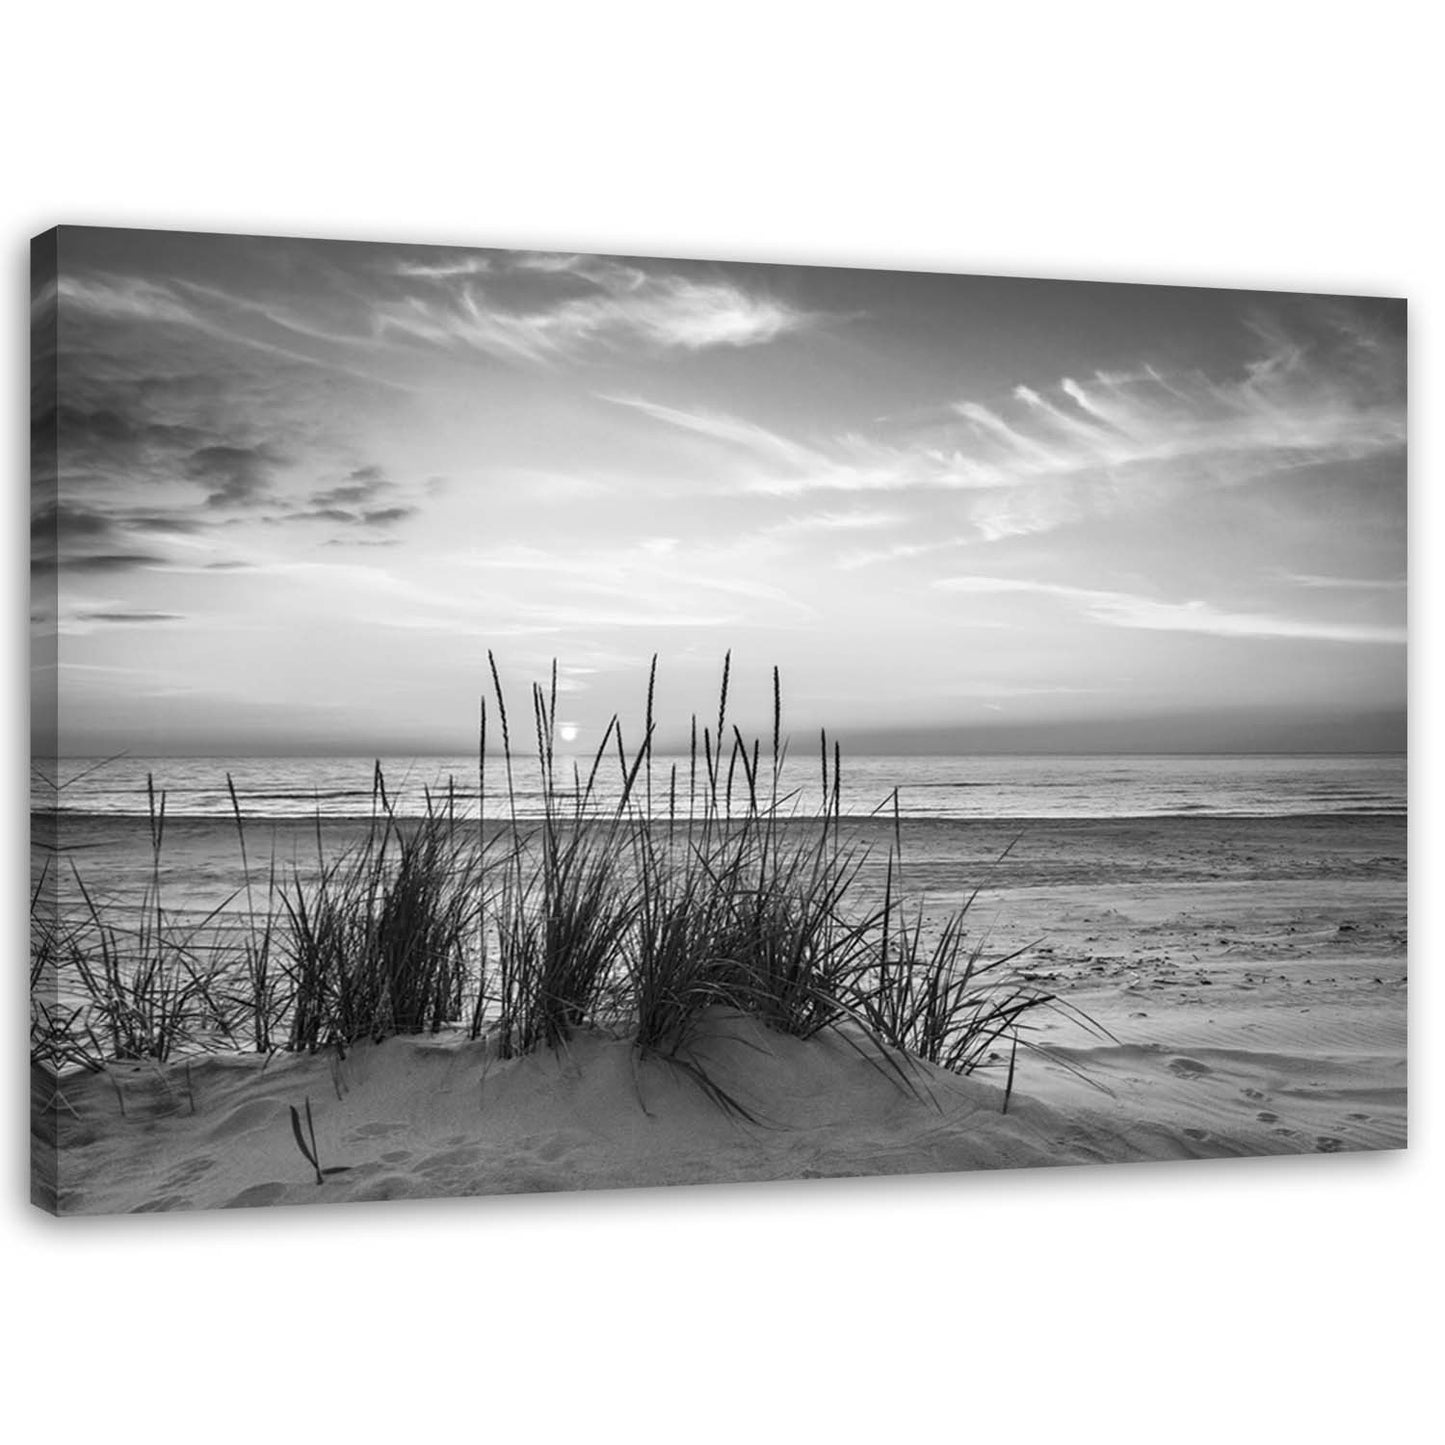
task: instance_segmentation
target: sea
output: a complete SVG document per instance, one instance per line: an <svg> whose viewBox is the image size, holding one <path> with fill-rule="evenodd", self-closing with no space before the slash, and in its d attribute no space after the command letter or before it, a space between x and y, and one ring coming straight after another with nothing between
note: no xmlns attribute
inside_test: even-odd
<svg viewBox="0 0 1445 1445"><path fill-rule="evenodd" d="M1028 836L1004 877L1040 882L1086 874L1124 847L1144 875L1158 869L1185 832L1189 849L1217 847L1221 829L1236 850L1263 828L1278 834L1290 818L1311 819L1311 831L1403 841L1406 812L1406 759L1402 756L874 756L843 759L839 811L880 858L900 827L914 871L945 896L956 893L1020 834ZM37 768L32 775L32 883L44 879L61 906L88 911L88 898L129 907L162 883L168 906L193 917L240 906L260 879L309 875L366 834L383 806L402 820L442 809L460 822L481 816L487 828L538 819L547 803L537 759L515 758L509 785L505 760L488 758L479 781L475 758L126 757L62 760L57 780ZM701 815L703 779L688 757L657 755L632 785L632 809L660 820ZM831 758L826 788L820 759L783 758L775 785L769 756L758 760L753 784L765 805L802 819L823 814L833 785ZM553 773L553 807L566 819L584 794L592 811L607 816L625 785L617 759L606 761L587 788L592 759L556 758ZM744 811L750 761L732 766L733 812ZM1314 855L1292 843L1301 867ZM726 809L727 768L717 784Z"/></svg>
<svg viewBox="0 0 1445 1445"><path fill-rule="evenodd" d="M1404 755L1286 755L1112 756L868 756L843 759L839 796L845 816L889 815L920 819L1130 818L1181 816L1404 815L1407 804L1407 767ZM510 779L503 759L487 758L479 776L476 757L154 757L63 759L53 780L43 768L32 769L32 812L53 811L68 819L146 817L163 802L167 818L232 819L231 784L245 820L366 819L379 807L381 782L389 810L400 817L421 816L430 805L476 817L478 796L485 819L540 818L547 800L536 758L514 759ZM660 754L633 785L632 804L659 818L701 809L704 763ZM823 812L834 781L818 759L783 758L775 782L772 758L759 758L753 787L788 812L808 817ZM584 793L592 811L609 812L624 789L623 769L616 758L603 763L587 788L593 759L558 756L553 763L552 799L566 810ZM749 770L740 762L720 771L719 789L726 789L729 770L734 806L745 805Z"/></svg>
<svg viewBox="0 0 1445 1445"><path fill-rule="evenodd" d="M1079 908L1098 908L1109 887L1138 899L1179 897L1224 878L1273 889L1327 876L1371 899L1403 889L1407 796L1404 756L917 756L844 758L839 797L851 844L859 844L858 898L881 896L895 839L907 861L909 895L926 900L931 924L984 888L999 946L1020 947L1050 932ZM487 758L479 784L475 758L126 757L62 760L57 779L36 768L32 776L32 886L39 914L75 921L100 916L120 935L144 935L163 898L168 926L221 948L254 911L280 919L287 890L309 887L336 858L368 836L382 806L402 820L437 809L475 823L480 793L483 832L526 831L548 802L536 759L515 758L509 787L505 760ZM823 814L832 790L832 759L825 789L821 759L784 758L775 785L770 757L759 759L752 784L766 804L803 820ZM661 820L702 812L702 783L689 758L658 755L633 783L632 806ZM586 785L592 760L558 758L553 773L553 805L567 818ZM622 766L612 758L592 781L593 810L606 814L624 787ZM732 767L734 811L743 812L750 762ZM718 777L726 808L727 769Z"/></svg>

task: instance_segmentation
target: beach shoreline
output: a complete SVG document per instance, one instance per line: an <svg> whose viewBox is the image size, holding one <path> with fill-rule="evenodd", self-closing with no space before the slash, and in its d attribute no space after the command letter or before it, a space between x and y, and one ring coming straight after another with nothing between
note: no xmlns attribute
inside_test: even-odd
<svg viewBox="0 0 1445 1445"><path fill-rule="evenodd" d="M1021 1051L1008 1112L1002 1112L1003 1064L963 1079L924 1068L931 1089L952 1101L946 1110L921 1101L836 1042L764 1034L723 1064L768 1124L730 1118L691 1083L650 1062L648 1096L638 1093L628 1041L586 1034L565 1051L498 1063L480 1043L410 1037L359 1047L344 1062L327 1055L211 1056L167 1065L115 1064L102 1075L64 1080L52 1111L59 1141L57 1206L81 1212L720 1181L1400 1148L1407 1142L1406 818L1250 818L952 821L904 820L903 877L933 908L950 909L979 886L969 920L989 956L1024 948L1018 966L1029 981L1097 1020L1112 1038L1091 1037L1059 1012L1031 1015L1028 1037L1043 1048ZM309 1099L345 1172L316 1187L292 1138L288 1109ZM226 830L180 820L176 849L195 866ZM879 850L860 887L876 890L892 823L843 828ZM88 861L108 847L134 850L136 827L109 820ZM483 1107L482 1095L504 1085L507 1108ZM305 825L284 824L280 832L298 842ZM437 1074L454 1081L438 1096Z"/></svg>

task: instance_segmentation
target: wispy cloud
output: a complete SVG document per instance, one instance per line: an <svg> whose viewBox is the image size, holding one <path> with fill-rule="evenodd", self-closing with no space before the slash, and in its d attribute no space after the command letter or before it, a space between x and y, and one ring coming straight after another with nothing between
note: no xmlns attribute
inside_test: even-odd
<svg viewBox="0 0 1445 1445"><path fill-rule="evenodd" d="M1012 396L1044 420L1045 424L1074 441L1081 442L1087 447L1095 447L1108 438L1108 431L1101 431L1099 421L1083 407L1078 413L1067 409L1066 405L1050 400L1027 386L1020 384L1014 388ZM1059 386L1063 396L1078 402L1079 391L1075 384L1066 380ZM1070 396L1071 387L1075 395Z"/></svg>
<svg viewBox="0 0 1445 1445"><path fill-rule="evenodd" d="M841 510L826 510L818 512L791 515L762 528L764 535L785 536L804 536L815 534L835 536L841 533L869 532L906 524L909 520L907 512L866 507Z"/></svg>
<svg viewBox="0 0 1445 1445"><path fill-rule="evenodd" d="M57 293L63 306L87 312L104 318L125 321L162 322L190 325L198 321L194 311L180 300L169 287L159 283L128 277L96 277L68 274L58 279Z"/></svg>
<svg viewBox="0 0 1445 1445"><path fill-rule="evenodd" d="M549 602L529 605L522 609L524 615L549 630L559 630L566 627L580 627L588 629L653 629L721 628L739 625L742 619L737 612L695 612L673 608L659 610L654 607L604 606L572 606Z"/></svg>
<svg viewBox="0 0 1445 1445"><path fill-rule="evenodd" d="M1060 379L1050 387L1017 384L1002 398L956 400L939 413L873 430L799 439L746 419L703 409L686 409L633 396L607 397L660 423L710 439L719 446L718 488L782 498L819 494L936 492L954 494L953 513L982 542L1027 536L1212 490L1254 485L1310 466L1363 460L1401 450L1405 442L1404 391L1375 369L1355 364L1360 350L1374 342L1337 327L1306 343L1262 324L1254 329L1255 352L1225 376L1186 372L1170 375L1151 364Z"/></svg>
<svg viewBox="0 0 1445 1445"><path fill-rule="evenodd" d="M563 554L536 547L510 546L475 550L456 559L483 573L530 572L551 594L528 610L527 616L564 625L585 624L589 615L604 625L623 616L667 626L741 624L795 625L813 620L815 609L783 586L758 572L767 570L773 556L762 541L743 539L737 542L680 544L672 538L651 538L639 542L575 549ZM720 601L730 610L717 611Z"/></svg>
<svg viewBox="0 0 1445 1445"><path fill-rule="evenodd" d="M1011 454L1023 460L1028 466L1053 471L1067 464L1061 452L1016 429L982 405L970 401L956 405L957 412L971 423L980 435L1001 444L1007 454Z"/></svg>
<svg viewBox="0 0 1445 1445"><path fill-rule="evenodd" d="M700 279L655 268L645 270L597 258L533 258L519 267L567 283L567 291L552 285L553 295L518 297L515 287L501 282L482 284L469 272L427 278L456 281L443 295L413 295L377 306L374 321L380 335L398 334L435 344L468 347L503 359L541 364L585 358L629 347L658 352L758 346L813 324L815 318L783 300L746 289L727 279Z"/></svg>
<svg viewBox="0 0 1445 1445"><path fill-rule="evenodd" d="M796 469L805 474L828 469L833 465L822 452L787 438L760 425L721 413L687 410L668 406L635 397L603 395L600 399L637 410L653 419L673 427L717 440L763 461Z"/></svg>
<svg viewBox="0 0 1445 1445"><path fill-rule="evenodd" d="M404 259L396 263L394 268L395 274L407 278L430 280L445 280L489 274L493 269L492 262L487 257L465 252L448 258L429 260Z"/></svg>
<svg viewBox="0 0 1445 1445"><path fill-rule="evenodd" d="M65 275L57 284L63 318L79 312L102 321L185 327L228 346L239 346L309 367L344 372L376 385L392 384L338 360L335 355L317 356L249 333L221 319L196 301L188 301L169 285L130 277ZM206 288L212 300L250 310L261 309L254 303L240 303L213 288ZM292 331L304 332L304 327L289 320L277 322Z"/></svg>
<svg viewBox="0 0 1445 1445"><path fill-rule="evenodd" d="M238 312L261 318L273 325L300 336L344 347L370 347L374 340L369 334L343 330L299 309L294 303L271 297L263 299L235 294L230 291L185 280L178 280L174 284L178 293L234 314ZM203 318L193 316L190 324L206 324ZM307 362L322 364L316 358L306 357Z"/></svg>
<svg viewBox="0 0 1445 1445"><path fill-rule="evenodd" d="M876 565L909 560L941 553L965 547L975 540L972 536L949 536L923 541L897 543L882 547L850 549L839 556L838 565L845 570L853 570Z"/></svg>
<svg viewBox="0 0 1445 1445"><path fill-rule="evenodd" d="M1329 576L1311 574L1285 573L1282 578L1293 585L1313 590L1332 590L1374 592L1399 592L1404 590L1407 584L1405 578L1393 578L1377 579Z"/></svg>
<svg viewBox="0 0 1445 1445"><path fill-rule="evenodd" d="M937 579L934 586L943 591L978 595L999 594L1024 594L1055 598L1071 604L1093 620L1113 626L1145 630L1199 633L1236 638L1286 639L1357 644L1405 645L1406 630L1399 626L1286 617L1223 610L1202 600L1172 602L1120 592L1083 588L1062 584L980 576L958 576Z"/></svg>

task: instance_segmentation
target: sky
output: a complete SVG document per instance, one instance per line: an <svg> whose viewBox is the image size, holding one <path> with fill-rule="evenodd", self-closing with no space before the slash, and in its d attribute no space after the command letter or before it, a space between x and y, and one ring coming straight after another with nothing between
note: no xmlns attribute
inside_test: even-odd
<svg viewBox="0 0 1445 1445"><path fill-rule="evenodd" d="M782 673L786 730L814 737L822 725L856 752L1403 750L1406 695L1406 305L1387 299L64 227L55 269L37 266L33 289L32 718L38 752L58 720L66 754L457 753L473 746L491 650L517 713L556 659L562 735L585 750L616 712L639 730L651 657L658 655L658 744L686 738L689 713L713 714L724 655L731 653L731 711L747 727L770 729L772 667Z"/></svg>

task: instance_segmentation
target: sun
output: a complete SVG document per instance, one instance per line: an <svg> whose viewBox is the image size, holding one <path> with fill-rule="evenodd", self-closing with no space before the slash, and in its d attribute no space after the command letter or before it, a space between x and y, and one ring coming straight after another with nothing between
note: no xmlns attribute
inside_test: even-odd
<svg viewBox="0 0 1445 1445"><path fill-rule="evenodd" d="M572 743L578 738L579 728L575 723L564 722L559 725L559 738L565 743Z"/></svg>

